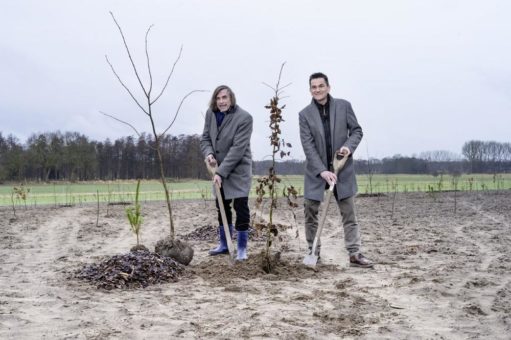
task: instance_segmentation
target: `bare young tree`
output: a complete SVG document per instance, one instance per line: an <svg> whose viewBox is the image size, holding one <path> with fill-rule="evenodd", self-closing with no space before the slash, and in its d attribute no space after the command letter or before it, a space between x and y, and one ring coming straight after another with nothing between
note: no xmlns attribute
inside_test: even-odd
<svg viewBox="0 0 511 340"><path fill-rule="evenodd" d="M173 64L164 84L159 92L153 93L153 79L151 67L150 57L148 49L148 35L153 25L149 26L145 35L145 51L148 75L149 78L148 85L145 85L136 66L121 27L112 12L109 12L112 18L119 31L121 37L135 76L144 94L144 101L138 100L132 91L120 77L107 55L105 57L107 62L116 78L138 107L149 119L154 139L154 149L157 155L160 171L161 181L164 189L167 207L169 215L170 234L167 244L167 248L172 248L180 251L170 252L166 254L181 263L188 264L193 256L193 250L183 242L179 242L178 249L173 246L175 242L175 228L173 218L171 200L168 186L165 179L163 159L161 151L161 141L175 122L181 108L185 100L194 93L199 92L206 92L203 90L193 90L189 92L182 98L170 123L161 133L157 132L154 119L153 106L161 97L165 91L173 74L175 67L181 57L183 47L181 46L179 53ZM137 129L131 124L113 115L101 111L101 113L119 122L129 126L140 137L141 135ZM189 254L191 249L191 256L183 256L184 253ZM184 251L182 245L185 245L186 251Z"/></svg>

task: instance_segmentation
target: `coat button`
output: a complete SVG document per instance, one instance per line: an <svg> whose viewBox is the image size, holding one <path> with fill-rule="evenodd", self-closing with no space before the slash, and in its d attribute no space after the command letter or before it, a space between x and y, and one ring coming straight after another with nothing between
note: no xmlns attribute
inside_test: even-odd
<svg viewBox="0 0 511 340"><path fill-rule="evenodd" d="M216 151L217 155L219 152L220 151Z"/></svg>

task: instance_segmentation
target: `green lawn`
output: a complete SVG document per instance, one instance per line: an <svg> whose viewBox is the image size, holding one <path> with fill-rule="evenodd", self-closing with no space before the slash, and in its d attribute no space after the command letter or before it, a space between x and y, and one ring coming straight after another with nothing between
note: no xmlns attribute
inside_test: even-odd
<svg viewBox="0 0 511 340"><path fill-rule="evenodd" d="M134 200L134 193L136 186L136 181L117 181L113 182L59 183L42 184L38 183L27 183L24 188L31 189L27 196L26 205L48 205L92 203L97 202L99 193L99 203L118 202L130 202ZM366 175L357 176L360 193L380 192L387 193L396 191L400 192L454 190L453 177L449 175L438 176L424 175L401 175L373 175L371 179ZM484 174L474 174L459 176L457 190L496 190L511 189L511 174L488 175ZM173 200L212 198L212 187L210 181L193 180L168 182ZM154 180L141 182L140 201L164 200L164 195L161 183ZM19 186L19 184L5 184L0 186L0 206L11 205L13 186ZM285 185L294 185L300 195L303 195L303 176L282 176L281 188ZM14 195L14 203L19 206L26 203ZM255 196L256 177L254 177L251 196Z"/></svg>

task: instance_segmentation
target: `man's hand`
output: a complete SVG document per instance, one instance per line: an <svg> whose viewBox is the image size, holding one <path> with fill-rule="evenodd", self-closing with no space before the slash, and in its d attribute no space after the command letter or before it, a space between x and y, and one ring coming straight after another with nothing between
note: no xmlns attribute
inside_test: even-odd
<svg viewBox="0 0 511 340"><path fill-rule="evenodd" d="M215 166L217 164L216 160L213 155L214 154L209 154L206 159L209 165L211 166Z"/></svg>
<svg viewBox="0 0 511 340"><path fill-rule="evenodd" d="M348 147L344 146L342 146L339 150L338 152L344 157L345 156L349 156L351 153L350 149Z"/></svg>
<svg viewBox="0 0 511 340"><path fill-rule="evenodd" d="M222 184L222 177L220 175L216 174L215 175L213 179L214 184L217 184L220 188Z"/></svg>
<svg viewBox="0 0 511 340"><path fill-rule="evenodd" d="M337 177L335 173L328 171L324 171L319 175L330 185L335 184L337 181Z"/></svg>

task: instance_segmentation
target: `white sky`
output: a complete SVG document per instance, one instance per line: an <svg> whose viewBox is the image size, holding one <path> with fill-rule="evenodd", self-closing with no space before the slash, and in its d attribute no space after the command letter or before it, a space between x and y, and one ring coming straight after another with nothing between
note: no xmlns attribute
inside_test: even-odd
<svg viewBox="0 0 511 340"><path fill-rule="evenodd" d="M298 129L298 112L309 103L308 75L319 70L329 75L332 96L350 100L364 131L364 138L356 153L357 158L418 154L423 151L444 150L460 153L464 142L473 139L509 142L511 133L511 1L384 1L216 0L74 1L0 0L0 130L4 136L12 133L23 141L33 132L77 131L97 140L112 139L133 134L129 128L100 114L103 110L135 125L142 131L150 131L149 122L114 77L105 60L106 53L123 79L136 93L141 94L129 63L119 34L109 14L112 10L123 29L140 72L147 78L144 44L145 31L153 23L149 43L155 89L160 89L182 44L185 49L167 91L154 108L160 131L167 126L183 95L194 89L213 90L217 85L226 84L232 87L240 105L254 116L252 148L256 161L270 154L267 104L273 92L261 83L275 84L281 63L286 61L282 82L293 84L285 90L283 137L293 144L292 157L303 160ZM211 92L195 94L186 101L170 134L200 134Z"/></svg>

